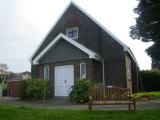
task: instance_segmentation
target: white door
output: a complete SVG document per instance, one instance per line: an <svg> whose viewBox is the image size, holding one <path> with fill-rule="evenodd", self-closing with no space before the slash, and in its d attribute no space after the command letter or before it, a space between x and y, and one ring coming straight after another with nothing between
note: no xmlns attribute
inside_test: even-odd
<svg viewBox="0 0 160 120"><path fill-rule="evenodd" d="M63 66L56 66L55 69L55 96L59 97L62 96L68 96L71 90L71 88L74 84L74 66L72 65L67 65Z"/></svg>

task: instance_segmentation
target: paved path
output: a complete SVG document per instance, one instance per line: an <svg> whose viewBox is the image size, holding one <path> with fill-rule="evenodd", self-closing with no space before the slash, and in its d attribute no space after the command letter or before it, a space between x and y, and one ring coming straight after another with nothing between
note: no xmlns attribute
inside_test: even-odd
<svg viewBox="0 0 160 120"><path fill-rule="evenodd" d="M33 107L44 108L61 109L88 109L88 104L80 104L72 103L65 99L60 99L60 98L43 101L22 101L17 98L13 98L5 97L4 98L0 98L0 103L5 103L14 104L18 106L24 106ZM137 102L137 108L138 110L143 109L160 109L160 100L151 100L147 101L141 101ZM98 106L94 106L93 109L108 110L127 110L128 108L128 106L126 105L96 105Z"/></svg>

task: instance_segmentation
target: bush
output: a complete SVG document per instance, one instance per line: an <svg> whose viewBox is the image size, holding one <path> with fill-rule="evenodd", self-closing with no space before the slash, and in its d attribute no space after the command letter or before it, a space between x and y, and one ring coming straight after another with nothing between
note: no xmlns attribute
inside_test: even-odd
<svg viewBox="0 0 160 120"><path fill-rule="evenodd" d="M45 99L50 97L49 80L48 82L48 80L38 79L31 79L27 80L27 87L28 85L27 91L27 95L28 97L36 100L39 99Z"/></svg>
<svg viewBox="0 0 160 120"><path fill-rule="evenodd" d="M146 91L160 91L160 70L158 69L153 69L151 70L141 71L142 82L143 86L143 90Z"/></svg>
<svg viewBox="0 0 160 120"><path fill-rule="evenodd" d="M19 86L19 93L20 99L26 99L27 97L27 81L25 80L21 80Z"/></svg>
<svg viewBox="0 0 160 120"><path fill-rule="evenodd" d="M88 102L89 91L89 87L91 87L95 85L96 84L92 81L84 79L77 79L75 82L74 86L72 86L72 92L71 90L69 97L70 95L70 99L74 101L79 103L83 103Z"/></svg>

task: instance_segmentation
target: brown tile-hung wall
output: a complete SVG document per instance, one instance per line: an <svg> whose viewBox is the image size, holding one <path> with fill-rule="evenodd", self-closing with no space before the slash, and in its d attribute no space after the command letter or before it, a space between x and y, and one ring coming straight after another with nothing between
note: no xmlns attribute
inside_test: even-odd
<svg viewBox="0 0 160 120"><path fill-rule="evenodd" d="M38 51L34 56L32 59L34 59L51 41L60 33L66 34L66 29L69 28L74 27L78 27L79 34L78 39L75 40L88 48L99 54L103 59L104 57L104 64L105 70L104 68L105 77L105 81L106 85L111 85L123 87L127 87L126 71L125 54L123 47L115 40L99 26L81 11L78 9L72 4L58 22L47 37L42 45ZM92 63L92 65L88 63L87 64L87 77L91 79L98 80L102 81L102 64L93 60L91 63ZM43 78L42 75L43 74L42 70L38 70L39 69L43 69L41 67L35 66L35 68L37 68L37 76ZM75 72L75 76L79 77L79 65L75 63L75 69L77 69ZM76 59L78 62L82 59L86 59L86 55L81 55L82 58ZM54 63L50 61L48 64L52 64ZM75 60L71 57L70 61ZM53 76L53 72L49 74ZM46 61L42 64L46 64L47 62ZM68 55L68 53L64 54L62 55ZM63 63L63 61L59 62L60 63ZM133 59L130 60L133 62ZM34 69L34 66L31 67ZM94 69L89 69L89 68L93 68ZM44 65L40 65L38 66L42 66ZM65 61L69 61L69 58L68 60ZM56 63L58 63L58 62L57 60ZM49 68L52 69L53 71L53 68ZM78 58L78 56L75 57Z"/></svg>

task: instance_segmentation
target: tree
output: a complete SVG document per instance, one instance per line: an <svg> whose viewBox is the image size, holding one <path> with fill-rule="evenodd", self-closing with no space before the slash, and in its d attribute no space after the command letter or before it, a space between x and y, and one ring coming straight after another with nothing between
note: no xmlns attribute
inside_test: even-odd
<svg viewBox="0 0 160 120"><path fill-rule="evenodd" d="M147 49L146 50L147 54L153 59L157 61L160 61L160 0L138 0L139 2L138 6L134 10L135 13L139 15L138 16L136 19L136 25L129 27L131 28L130 35L133 39L137 39L142 41L145 42L153 42L153 45Z"/></svg>
<svg viewBox="0 0 160 120"><path fill-rule="evenodd" d="M8 70L8 66L5 64L0 64L0 83L5 79L5 75L7 70Z"/></svg>
<svg viewBox="0 0 160 120"><path fill-rule="evenodd" d="M3 71L7 71L8 69L8 68L7 64L0 64L0 70Z"/></svg>

